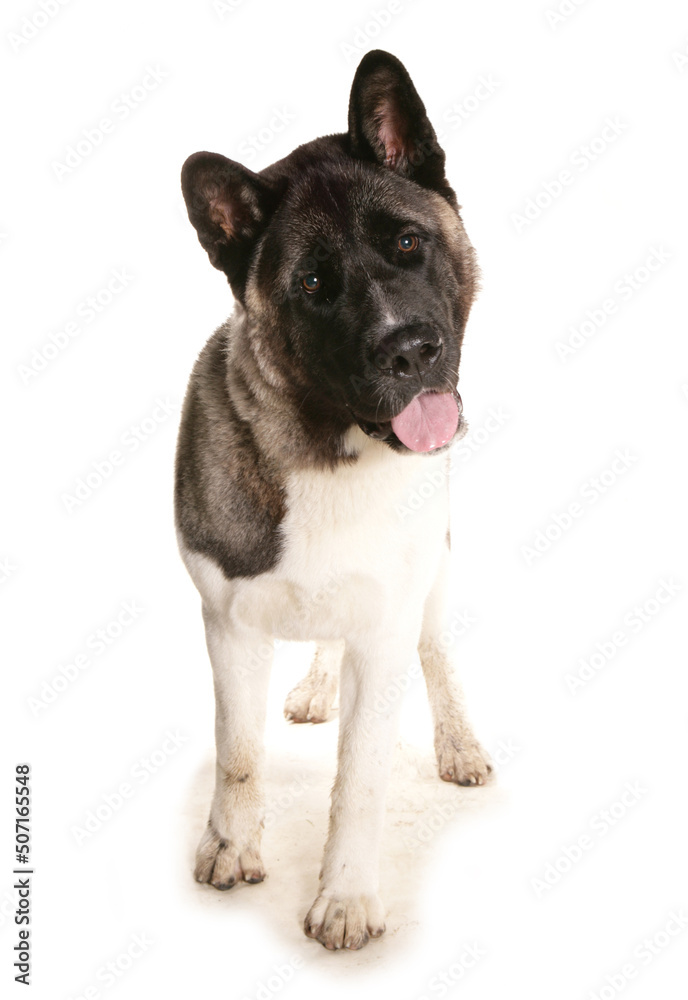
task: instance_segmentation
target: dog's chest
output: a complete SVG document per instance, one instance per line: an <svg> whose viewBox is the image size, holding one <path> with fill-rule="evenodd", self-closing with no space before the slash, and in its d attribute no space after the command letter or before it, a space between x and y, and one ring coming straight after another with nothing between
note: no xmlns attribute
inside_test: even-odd
<svg viewBox="0 0 688 1000"><path fill-rule="evenodd" d="M232 607L236 620L283 639L336 639L358 629L365 635L385 622L403 623L404 617L419 615L435 575L445 541L448 519L448 494L445 456L417 456L397 453L357 431L351 434L360 451L356 462L331 471L301 471L290 476L286 486L286 515L281 525L282 551L278 564L269 572L238 585ZM422 502L409 517L409 499L419 497Z"/></svg>
<svg viewBox="0 0 688 1000"><path fill-rule="evenodd" d="M319 632L318 619L331 621L342 613L364 616L379 612L384 603L399 607L421 603L427 593L445 540L448 518L448 495L445 456L417 456L397 453L357 431L352 434L360 451L356 462L333 471L302 471L289 476L286 491L287 512L281 527L283 546L279 564L255 585L270 606L274 632L287 637L295 617L295 607L307 608L309 624ZM414 497L422 499L421 505L409 516L409 500ZM305 612L297 611L296 618L300 620Z"/></svg>

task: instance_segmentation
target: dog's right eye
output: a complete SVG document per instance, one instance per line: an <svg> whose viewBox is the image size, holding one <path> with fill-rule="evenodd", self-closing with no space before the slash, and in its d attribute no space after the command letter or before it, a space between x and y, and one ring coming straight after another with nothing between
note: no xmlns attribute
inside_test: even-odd
<svg viewBox="0 0 688 1000"><path fill-rule="evenodd" d="M302 280L302 286L307 293L311 294L319 290L321 284L320 279L317 274L311 273L305 276Z"/></svg>
<svg viewBox="0 0 688 1000"><path fill-rule="evenodd" d="M418 238L415 234L404 234L398 239L397 243L398 249L405 253L412 252L418 248L420 242Z"/></svg>

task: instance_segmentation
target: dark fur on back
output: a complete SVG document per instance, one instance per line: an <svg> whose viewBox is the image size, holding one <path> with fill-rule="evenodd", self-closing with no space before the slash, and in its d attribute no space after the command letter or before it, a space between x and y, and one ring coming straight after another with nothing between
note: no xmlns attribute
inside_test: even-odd
<svg viewBox="0 0 688 1000"><path fill-rule="evenodd" d="M184 405L178 443L175 501L179 529L188 547L214 558L228 577L251 576L270 569L278 558L277 529L285 511L279 474L262 455L248 421L240 419L226 380L226 362L229 328L227 323L213 335L196 363Z"/></svg>

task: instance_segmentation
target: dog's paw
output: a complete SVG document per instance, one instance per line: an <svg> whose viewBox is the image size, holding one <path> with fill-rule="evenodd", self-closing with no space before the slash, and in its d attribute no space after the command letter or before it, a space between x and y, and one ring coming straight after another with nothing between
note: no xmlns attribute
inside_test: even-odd
<svg viewBox="0 0 688 1000"><path fill-rule="evenodd" d="M248 846L240 851L233 846L229 840L220 837L213 827L209 825L197 849L194 876L199 883L208 883L220 890L230 889L238 882L259 883L265 878L264 867L258 850Z"/></svg>
<svg viewBox="0 0 688 1000"><path fill-rule="evenodd" d="M356 950L362 948L372 938L380 937L385 932L384 909L378 895L364 895L335 898L318 895L304 921L304 929L307 936L317 939L329 950L345 949Z"/></svg>
<svg viewBox="0 0 688 1000"><path fill-rule="evenodd" d="M467 786L484 784L492 768L488 755L475 739L461 739L450 736L444 736L436 744L437 757L440 777L444 780Z"/></svg>
<svg viewBox="0 0 688 1000"><path fill-rule="evenodd" d="M284 711L285 718L296 723L318 723L325 722L329 718L336 695L337 687L337 679L325 678L316 683L309 675L300 682L288 695L285 702Z"/></svg>

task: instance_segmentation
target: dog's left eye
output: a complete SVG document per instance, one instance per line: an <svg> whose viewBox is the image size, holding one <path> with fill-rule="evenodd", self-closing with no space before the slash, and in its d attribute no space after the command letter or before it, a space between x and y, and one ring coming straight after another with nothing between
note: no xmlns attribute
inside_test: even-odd
<svg viewBox="0 0 688 1000"><path fill-rule="evenodd" d="M398 249L404 252L410 252L416 250L419 245L419 240L417 236L413 234L405 234L400 237L397 243Z"/></svg>
<svg viewBox="0 0 688 1000"><path fill-rule="evenodd" d="M319 290L321 284L320 279L317 274L311 273L305 276L302 280L302 286L306 292L311 294Z"/></svg>

